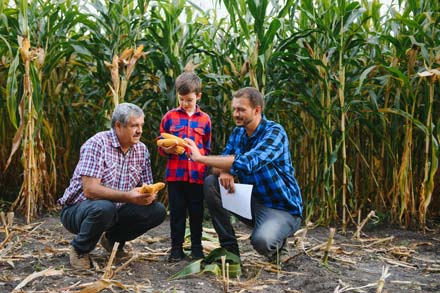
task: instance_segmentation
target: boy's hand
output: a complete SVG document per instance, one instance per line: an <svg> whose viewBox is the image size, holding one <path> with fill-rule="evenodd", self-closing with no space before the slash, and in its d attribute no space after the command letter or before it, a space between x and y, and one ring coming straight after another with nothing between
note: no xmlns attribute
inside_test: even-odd
<svg viewBox="0 0 440 293"><path fill-rule="evenodd" d="M164 152L168 154L177 154L177 149L178 145L177 144L173 146L169 146L167 147L163 146L161 147Z"/></svg>
<svg viewBox="0 0 440 293"><path fill-rule="evenodd" d="M171 154L180 155L184 153L186 144L184 140L181 138L168 133L161 133L161 137L163 137L164 138L157 139L156 142L157 146L161 147L164 152L168 154Z"/></svg>

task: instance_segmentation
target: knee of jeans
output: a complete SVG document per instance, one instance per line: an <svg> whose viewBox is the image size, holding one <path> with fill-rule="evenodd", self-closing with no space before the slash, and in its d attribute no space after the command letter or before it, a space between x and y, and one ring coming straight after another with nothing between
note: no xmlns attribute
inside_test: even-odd
<svg viewBox="0 0 440 293"><path fill-rule="evenodd" d="M91 216L92 216L97 219L104 223L112 223L114 218L117 211L116 207L115 206L112 202L104 200L99 200L94 207L91 212Z"/></svg>
<svg viewBox="0 0 440 293"><path fill-rule="evenodd" d="M165 219L167 214L165 206L161 203L159 202L155 202L148 208L148 213L144 213L143 215L138 215L142 217L148 222L154 226L160 225Z"/></svg>
<svg viewBox="0 0 440 293"><path fill-rule="evenodd" d="M162 203L158 202L157 203L156 208L156 212L160 221L161 224L165 219L167 214L165 206Z"/></svg>
<svg viewBox="0 0 440 293"><path fill-rule="evenodd" d="M263 235L261 234L257 235L253 235L251 239L251 243L253 247L259 254L267 256L270 256L272 253L271 245L272 241Z"/></svg>

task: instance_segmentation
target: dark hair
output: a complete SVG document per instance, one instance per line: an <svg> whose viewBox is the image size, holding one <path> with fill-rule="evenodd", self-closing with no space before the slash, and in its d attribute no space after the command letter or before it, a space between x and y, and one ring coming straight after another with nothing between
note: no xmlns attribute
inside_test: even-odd
<svg viewBox="0 0 440 293"><path fill-rule="evenodd" d="M178 76L175 82L175 85L177 93L181 95L186 95L190 93L194 93L197 94L201 93L202 89L202 82L198 75L193 72L184 72Z"/></svg>
<svg viewBox="0 0 440 293"><path fill-rule="evenodd" d="M137 118L140 117L144 116L144 113L142 109L136 105L129 103L121 103L115 107L112 117L111 126L113 129L115 126L116 121L118 121L124 126L126 126L130 117L133 116Z"/></svg>
<svg viewBox="0 0 440 293"><path fill-rule="evenodd" d="M235 98L240 98L245 97L243 98L248 98L252 107L254 108L257 106L261 106L262 110L264 106L264 103L263 96L256 88L252 87L246 87L241 89L240 89L233 94L234 99Z"/></svg>

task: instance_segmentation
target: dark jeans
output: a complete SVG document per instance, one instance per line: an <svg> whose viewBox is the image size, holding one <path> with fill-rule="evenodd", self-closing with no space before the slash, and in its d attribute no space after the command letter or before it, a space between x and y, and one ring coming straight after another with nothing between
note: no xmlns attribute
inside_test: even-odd
<svg viewBox="0 0 440 293"><path fill-rule="evenodd" d="M271 257L276 253L277 249L281 248L285 239L294 234L300 226L301 220L300 216L294 216L285 211L275 209L267 207L257 202L252 196L251 204L252 220L247 219L234 214L238 219L248 225L253 227L251 238L251 244L258 253L266 256ZM209 209L214 227L218 235L221 247L230 248L238 247L237 241L233 227L230 220L231 213L222 207L221 197L219 187L218 177L214 175L210 175L205 179L204 188L204 192L208 209Z"/></svg>
<svg viewBox="0 0 440 293"><path fill-rule="evenodd" d="M170 216L171 242L172 248L181 248L184 241L186 222L186 217L188 212L191 237L191 248L201 248L203 214L204 210L203 203L204 198L203 191L203 185L199 184L184 182L168 182L168 192Z"/></svg>
<svg viewBox="0 0 440 293"><path fill-rule="evenodd" d="M94 249L104 231L110 242L120 242L119 248L123 247L126 241L133 240L150 229L162 223L166 216L166 210L162 203L155 202L147 206L137 205L129 203L123 205L118 209L111 201L105 200L86 200L82 202L71 206L66 206L62 209L60 217L63 225L67 230L76 235L70 244L76 249L81 252L88 253Z"/></svg>

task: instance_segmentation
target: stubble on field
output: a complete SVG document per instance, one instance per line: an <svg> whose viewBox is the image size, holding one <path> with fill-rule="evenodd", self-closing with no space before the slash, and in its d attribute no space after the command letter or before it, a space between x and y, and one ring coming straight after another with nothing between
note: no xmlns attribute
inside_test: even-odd
<svg viewBox="0 0 440 293"><path fill-rule="evenodd" d="M288 239L290 258L284 263L280 265L270 263L251 248L249 241L250 229L239 222L234 224L238 236L243 265L243 275L236 279L205 273L171 281L172 276L191 262L189 258L179 263L170 263L166 261L170 245L168 220L139 238L127 244L127 249L134 257L121 260L111 260L109 255L99 244L91 254L94 265L94 269L79 271L71 268L68 261L69 243L74 236L63 228L57 215L46 215L26 226L20 219L15 219L12 225L0 227L0 292L74 292L82 290L89 292L256 292L404 292L412 291L429 292L440 292L440 258L440 226L424 234L417 232L387 227L365 228L356 235L355 230L342 236L337 229L333 238L329 242L329 229L324 227L304 228ZM205 228L203 233L206 237L204 242L205 254L218 246L213 229ZM326 261L322 260L326 254Z"/></svg>

